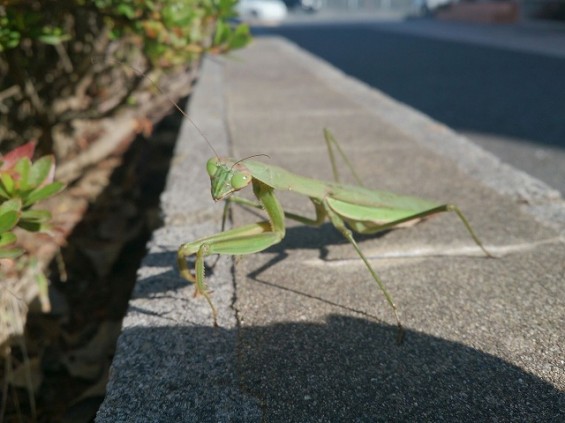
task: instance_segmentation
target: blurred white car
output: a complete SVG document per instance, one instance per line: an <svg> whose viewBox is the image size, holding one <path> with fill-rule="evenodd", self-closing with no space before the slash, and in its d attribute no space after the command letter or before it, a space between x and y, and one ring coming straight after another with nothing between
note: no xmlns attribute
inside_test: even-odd
<svg viewBox="0 0 565 423"><path fill-rule="evenodd" d="M287 6L280 0L240 0L236 6L236 10L242 20L279 21L283 20L287 14Z"/></svg>
<svg viewBox="0 0 565 423"><path fill-rule="evenodd" d="M458 2L458 0L414 0L413 2L419 9L421 13L426 14L431 13L441 8L446 7L451 4Z"/></svg>

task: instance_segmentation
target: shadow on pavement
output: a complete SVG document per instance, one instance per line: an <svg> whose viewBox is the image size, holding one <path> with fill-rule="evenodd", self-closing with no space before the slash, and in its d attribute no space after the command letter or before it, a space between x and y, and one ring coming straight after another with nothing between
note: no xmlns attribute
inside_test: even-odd
<svg viewBox="0 0 565 423"><path fill-rule="evenodd" d="M120 339L121 358L128 361L115 364L112 393L122 392L121 414L129 407L131 413L151 420L153 414L163 421L246 421L290 422L337 421L365 422L378 421L557 421L565 401L564 394L542 380L501 359L466 346L417 332L408 331L405 343L399 346L393 343L397 328L355 318L331 315L324 324L298 323L283 323L262 327L241 327L238 331L201 327L187 328L171 327L126 329ZM127 400L129 393L128 379L136 383L136 398L147 398L146 405ZM117 406L113 398L107 398L107 407ZM132 359L143 355L140 367ZM129 379L129 371L136 376Z"/></svg>

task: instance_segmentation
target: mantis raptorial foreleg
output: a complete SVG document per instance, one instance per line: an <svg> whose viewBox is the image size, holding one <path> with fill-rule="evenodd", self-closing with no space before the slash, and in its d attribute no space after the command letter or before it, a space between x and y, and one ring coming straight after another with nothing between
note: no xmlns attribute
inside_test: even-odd
<svg viewBox="0 0 565 423"><path fill-rule="evenodd" d="M177 251L177 262L182 276L195 285L195 295L203 295L212 309L214 326L217 326L217 312L210 299L210 293L204 281L204 257L214 254L222 254L237 255L257 253L281 241L285 236L284 212L271 187L260 182L253 180L253 187L254 193L262 206L267 212L269 216L269 221L255 223L232 229L182 245ZM188 266L186 258L196 253L195 270L194 276Z"/></svg>

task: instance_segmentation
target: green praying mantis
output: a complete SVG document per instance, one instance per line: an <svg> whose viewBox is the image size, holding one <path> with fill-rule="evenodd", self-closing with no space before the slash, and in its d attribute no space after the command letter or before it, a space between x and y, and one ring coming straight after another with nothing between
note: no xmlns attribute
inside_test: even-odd
<svg viewBox="0 0 565 423"><path fill-rule="evenodd" d="M213 254L244 255L260 252L282 241L285 236L285 218L318 227L328 219L353 247L363 262L393 311L398 329L398 343L402 342L403 330L396 306L392 297L353 237L352 230L361 234L373 234L393 228L408 222L416 222L434 214L453 211L459 218L478 247L489 257L495 257L488 252L459 208L452 204L443 204L411 196L400 195L390 192L373 190L365 188L346 155L329 130L323 129L335 182L322 181L294 174L279 167L252 160L255 156L239 160L231 158L220 158L205 135L187 113L172 100L168 100L194 127L215 154L207 163L206 168L211 181L211 194L215 201L226 200L226 207L230 202L264 210L269 218L263 221L223 231L227 214L225 209L221 232L180 246L177 252L177 262L181 276L195 286L195 296L202 295L211 308L213 323L217 327L217 311L211 299L211 294L204 279L204 258ZM276 190L292 191L307 197L314 205L315 219L285 211L275 194ZM340 184L333 148L338 152L352 173L359 186ZM231 194L243 189L251 184L257 203ZM115 61L129 68L142 77L146 78L163 94L158 85L141 71L123 62ZM194 274L189 268L187 258L196 254Z"/></svg>
<svg viewBox="0 0 565 423"><path fill-rule="evenodd" d="M279 167L248 158L243 160L215 157L208 160L206 168L211 181L211 194L215 201L222 200L264 210L267 215L266 220L221 232L180 246L177 253L178 266L183 277L195 285L195 295L203 295L211 309L214 326L217 326L217 313L204 278L204 258L213 254L244 255L260 252L282 241L285 236L285 217L308 225L319 226L327 219L345 238L352 245L386 299L394 314L401 342L403 330L396 306L392 297L353 237L353 231L362 234L371 234L390 229L407 222L416 221L441 212L454 212L462 222L473 240L488 257L492 257L483 245L466 218L457 206L450 204L443 204L415 197L364 188L347 157L329 130L325 129L324 134L334 174L335 182L323 181L297 175ZM313 204L316 217L310 218L285 211L276 195L277 190L291 191L306 196ZM340 184L334 153L334 147L352 172L359 186ZM232 195L250 185L258 201L255 202ZM193 272L188 266L187 258L196 255Z"/></svg>

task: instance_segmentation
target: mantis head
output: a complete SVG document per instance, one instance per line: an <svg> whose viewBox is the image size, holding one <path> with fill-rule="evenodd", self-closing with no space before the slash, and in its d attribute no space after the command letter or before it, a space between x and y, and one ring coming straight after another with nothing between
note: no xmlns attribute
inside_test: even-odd
<svg viewBox="0 0 565 423"><path fill-rule="evenodd" d="M215 157L208 160L206 167L211 180L211 193L214 200L217 201L223 199L232 193L241 190L251 183L252 179L251 173L247 167L241 163Z"/></svg>

